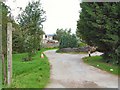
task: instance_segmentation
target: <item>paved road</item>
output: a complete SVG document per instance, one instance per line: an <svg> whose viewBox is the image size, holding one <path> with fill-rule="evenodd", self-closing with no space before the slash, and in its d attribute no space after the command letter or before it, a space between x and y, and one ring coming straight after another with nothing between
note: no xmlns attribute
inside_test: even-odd
<svg viewBox="0 0 120 90"><path fill-rule="evenodd" d="M56 50L49 50L51 51L46 51L45 53L49 59L49 61L52 67L51 68L51 78L50 82L46 88L118 88L118 77L114 75L110 74L106 72L96 68L92 66L86 65L88 64L83 63L82 58L83 57L87 56L89 55L81 54L59 54L54 51ZM92 55L97 55L102 54L97 52Z"/></svg>

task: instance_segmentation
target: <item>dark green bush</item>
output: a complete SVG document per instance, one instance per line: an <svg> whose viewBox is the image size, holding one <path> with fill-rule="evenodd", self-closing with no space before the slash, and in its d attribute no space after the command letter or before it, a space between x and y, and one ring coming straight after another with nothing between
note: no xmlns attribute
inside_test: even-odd
<svg viewBox="0 0 120 90"><path fill-rule="evenodd" d="M72 35L68 33L64 34L63 34L60 39L60 44L59 46L60 50L62 48L73 48L78 47L77 39L75 35L73 33Z"/></svg>

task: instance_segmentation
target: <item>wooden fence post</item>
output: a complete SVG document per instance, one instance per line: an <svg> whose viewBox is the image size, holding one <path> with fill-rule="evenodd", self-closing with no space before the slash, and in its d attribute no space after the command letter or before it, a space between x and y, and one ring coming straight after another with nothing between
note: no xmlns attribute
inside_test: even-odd
<svg viewBox="0 0 120 90"><path fill-rule="evenodd" d="M0 5L0 90L2 89L2 5ZM0 2L1 4L1 0Z"/></svg>
<svg viewBox="0 0 120 90"><path fill-rule="evenodd" d="M8 67L7 65L8 69L8 85L10 85L12 80L12 28L13 30L12 25L13 24L9 23L7 25L7 63Z"/></svg>
<svg viewBox="0 0 120 90"><path fill-rule="evenodd" d="M2 34L1 23L0 25L0 90L1 90L2 86Z"/></svg>

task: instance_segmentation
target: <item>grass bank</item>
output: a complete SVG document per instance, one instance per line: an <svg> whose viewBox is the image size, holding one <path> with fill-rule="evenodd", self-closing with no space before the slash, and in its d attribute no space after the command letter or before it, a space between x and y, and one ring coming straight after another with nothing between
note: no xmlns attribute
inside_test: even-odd
<svg viewBox="0 0 120 90"><path fill-rule="evenodd" d="M103 60L102 56L93 56L91 57L87 57L83 58L83 61L88 64L98 68L106 71L113 74L118 75L120 76L120 70L119 72L120 68L116 65L114 65L107 63L103 62Z"/></svg>
<svg viewBox="0 0 120 90"><path fill-rule="evenodd" d="M45 58L40 58L40 53L44 51L46 51L46 49L42 49L42 50L37 52L37 54L31 59L33 59L32 61L28 61L24 62L23 63L22 58L26 56L26 53L18 54L13 54L13 79L12 83L11 88L44 88L48 82L50 77L50 65L48 61L48 59L45 55Z"/></svg>

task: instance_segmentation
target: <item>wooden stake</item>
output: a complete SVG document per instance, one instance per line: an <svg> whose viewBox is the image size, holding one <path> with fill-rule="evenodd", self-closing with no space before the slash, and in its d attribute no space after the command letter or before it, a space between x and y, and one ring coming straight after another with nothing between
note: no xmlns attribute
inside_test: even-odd
<svg viewBox="0 0 120 90"><path fill-rule="evenodd" d="M91 57L91 51L88 51L89 57Z"/></svg>
<svg viewBox="0 0 120 90"><path fill-rule="evenodd" d="M8 85L10 85L12 80L12 25L13 24L9 23L7 25L7 58L8 72Z"/></svg>
<svg viewBox="0 0 120 90"><path fill-rule="evenodd" d="M1 8L2 8L0 4L0 89L1 90L2 88L2 9Z"/></svg>
<svg viewBox="0 0 120 90"><path fill-rule="evenodd" d="M3 74L4 84L7 84L7 75L6 66L4 53L2 53L2 64Z"/></svg>

